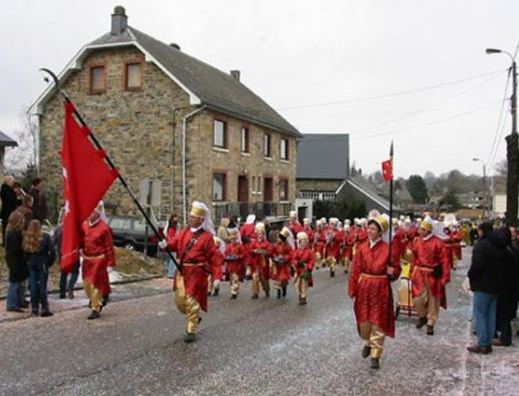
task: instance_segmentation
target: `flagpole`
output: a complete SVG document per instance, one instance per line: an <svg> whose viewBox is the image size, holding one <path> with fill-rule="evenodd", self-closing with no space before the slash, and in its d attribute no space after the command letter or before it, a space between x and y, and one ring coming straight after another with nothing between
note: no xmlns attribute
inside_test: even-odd
<svg viewBox="0 0 519 396"><path fill-rule="evenodd" d="M118 179L129 194L139 210L154 233L160 242L164 238L153 223L122 175L118 171L114 163L103 148L98 140L87 125L80 113L77 110L75 106L73 106L75 115L83 127L87 127L89 132L89 136L92 140L97 148L104 152L104 157L109 165L113 170L117 171ZM48 74L52 79L58 91L67 103L73 104L64 91L60 88L57 76L50 70L46 68L41 68L40 71ZM175 258L170 250L166 246L165 250L179 271L181 272L182 268ZM49 78L44 77L45 82L49 82Z"/></svg>
<svg viewBox="0 0 519 396"><path fill-rule="evenodd" d="M392 254L393 220L393 166L393 156L394 152L393 145L393 141L391 142L390 151L391 174L390 182L389 203L389 252L390 262L392 259Z"/></svg>

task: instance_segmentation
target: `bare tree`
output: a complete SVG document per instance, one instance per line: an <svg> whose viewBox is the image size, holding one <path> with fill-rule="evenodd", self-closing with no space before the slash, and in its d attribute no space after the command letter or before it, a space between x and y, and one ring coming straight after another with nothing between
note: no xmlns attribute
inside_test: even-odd
<svg viewBox="0 0 519 396"><path fill-rule="evenodd" d="M32 115L25 111L21 116L21 128L11 132L13 137L17 142L18 146L6 149L5 160L5 166L8 171L13 172L19 172L26 169L30 165L35 166L37 165L38 157L38 126L36 121Z"/></svg>

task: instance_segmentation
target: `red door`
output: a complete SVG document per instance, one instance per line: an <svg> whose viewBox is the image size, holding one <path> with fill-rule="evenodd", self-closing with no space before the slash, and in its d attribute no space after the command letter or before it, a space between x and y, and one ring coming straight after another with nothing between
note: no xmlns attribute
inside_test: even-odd
<svg viewBox="0 0 519 396"><path fill-rule="evenodd" d="M238 198L238 202L243 203L247 203L249 200L249 189L248 180L247 176L239 176L238 179L238 195L237 193Z"/></svg>
<svg viewBox="0 0 519 396"><path fill-rule="evenodd" d="M263 197L265 202L272 202L273 200L273 179L270 177L265 177L264 180L264 193Z"/></svg>

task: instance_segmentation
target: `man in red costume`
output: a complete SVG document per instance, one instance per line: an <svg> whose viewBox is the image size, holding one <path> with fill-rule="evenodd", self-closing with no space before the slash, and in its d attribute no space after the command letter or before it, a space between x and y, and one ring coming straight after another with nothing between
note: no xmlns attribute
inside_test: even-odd
<svg viewBox="0 0 519 396"><path fill-rule="evenodd" d="M419 317L415 327L420 328L427 324L427 335L434 335L434 327L438 318L440 306L446 309L447 305L445 289L446 284L450 281L450 267L446 249L442 240L433 234L433 224L431 219L427 218L420 223L419 231L420 235L413 243L412 250L413 255L411 264L412 294L416 310Z"/></svg>
<svg viewBox="0 0 519 396"><path fill-rule="evenodd" d="M295 270L295 285L299 295L299 305L307 305L308 288L313 284L311 273L313 269L314 261L314 255L309 243L308 235L304 232L297 233L297 246L292 255L292 265Z"/></svg>
<svg viewBox="0 0 519 396"><path fill-rule="evenodd" d="M277 298L286 297L287 291L287 285L291 277L291 270L292 254L294 246L294 242L293 237L290 231L287 227L283 227L279 233L277 242L272 247L272 256L273 265L272 278L274 281L274 286L277 290Z"/></svg>
<svg viewBox="0 0 519 396"><path fill-rule="evenodd" d="M249 246L249 254L250 260L249 260L252 276L252 299L257 299L259 296L260 284L265 293L265 297L269 297L270 293L270 289L269 280L270 276L269 259L271 253L272 247L270 243L266 238L266 231L265 224L261 222L258 222L255 227L256 236L253 242Z"/></svg>
<svg viewBox="0 0 519 396"><path fill-rule="evenodd" d="M207 312L207 306L208 274L218 265L217 260L216 248L213 240L214 230L208 207L202 202L194 201L188 219L188 226L177 233L172 241L161 242L162 245L166 245L170 251L176 252L183 272L176 272L174 280L175 303L180 312L186 316L187 325L184 340L187 344L195 341L195 336L198 325L201 320L200 315L200 310Z"/></svg>
<svg viewBox="0 0 519 396"><path fill-rule="evenodd" d="M226 245L224 255L225 261L227 265L227 270L229 274L231 297L231 299L236 299L239 292L239 284L242 276L246 253L245 248L239 240L239 230L237 228L229 230L229 243Z"/></svg>
<svg viewBox="0 0 519 396"><path fill-rule="evenodd" d="M90 320L99 318L103 305L103 298L108 296L111 291L108 273L112 270L115 265L115 258L113 246L112 232L107 224L101 218L101 213L97 208L83 224L82 231L81 255L82 257L82 273L84 290L88 297L92 311L88 318Z"/></svg>
<svg viewBox="0 0 519 396"><path fill-rule="evenodd" d="M395 337L395 323L392 293L390 281L398 278L400 272L399 253L396 249L392 251L392 257L390 257L389 245L382 239L382 235L389 230L389 219L384 215L380 215L368 221L368 241L359 246L355 256L349 281L348 290L349 296L355 299L354 308L359 334L365 343L362 353L363 358L371 357L371 368L378 369L380 365L379 361L382 354L385 336Z"/></svg>
<svg viewBox="0 0 519 396"><path fill-rule="evenodd" d="M303 227L299 221L297 215L297 211L290 211L289 216L289 221L287 225L293 236L296 236L299 232L303 231Z"/></svg>
<svg viewBox="0 0 519 396"><path fill-rule="evenodd" d="M335 268L341 259L341 246L343 242L343 235L342 231L337 228L338 220L337 218L330 218L329 222L330 226L324 233L326 239L325 246L325 256L326 262L330 269L330 276L333 277L335 276Z"/></svg>

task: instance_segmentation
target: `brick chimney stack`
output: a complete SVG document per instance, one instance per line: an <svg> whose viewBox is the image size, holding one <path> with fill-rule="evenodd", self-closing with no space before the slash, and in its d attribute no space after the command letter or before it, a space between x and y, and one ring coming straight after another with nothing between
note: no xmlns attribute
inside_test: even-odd
<svg viewBox="0 0 519 396"><path fill-rule="evenodd" d="M239 82L240 80L240 71L238 70L232 70L231 69L230 74L235 80Z"/></svg>
<svg viewBox="0 0 519 396"><path fill-rule="evenodd" d="M111 35L119 35L123 33L126 29L128 25L127 24L128 18L125 12L125 8L121 6L117 6L114 8L114 12L111 17Z"/></svg>

